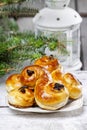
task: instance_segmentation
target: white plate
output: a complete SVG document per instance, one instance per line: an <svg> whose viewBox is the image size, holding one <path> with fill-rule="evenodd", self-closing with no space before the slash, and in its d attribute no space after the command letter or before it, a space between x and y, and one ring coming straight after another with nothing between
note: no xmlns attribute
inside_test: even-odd
<svg viewBox="0 0 87 130"><path fill-rule="evenodd" d="M54 111L46 110L42 109L38 107L34 107L24 108L16 108L10 105L9 104L9 108L13 109L14 110L25 112L29 112L42 113L47 113L60 112L66 112L75 110L80 109L83 105L83 97L80 98L76 100L69 101L65 106L58 110L52 110Z"/></svg>

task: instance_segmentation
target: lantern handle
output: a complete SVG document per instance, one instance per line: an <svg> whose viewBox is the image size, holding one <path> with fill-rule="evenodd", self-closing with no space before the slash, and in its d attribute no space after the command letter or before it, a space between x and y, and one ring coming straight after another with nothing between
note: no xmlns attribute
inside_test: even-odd
<svg viewBox="0 0 87 130"><path fill-rule="evenodd" d="M33 23L35 24L41 16L40 11L39 14L38 12L36 16L35 14L35 17L33 19Z"/></svg>

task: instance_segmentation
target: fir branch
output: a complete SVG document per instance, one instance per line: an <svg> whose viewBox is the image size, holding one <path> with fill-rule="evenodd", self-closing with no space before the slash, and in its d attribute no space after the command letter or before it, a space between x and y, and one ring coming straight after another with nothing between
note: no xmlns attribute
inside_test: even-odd
<svg viewBox="0 0 87 130"><path fill-rule="evenodd" d="M0 20L2 26L0 26L1 27L0 32L2 34L4 34L2 38L2 35L0 35L0 76L1 76L9 72L14 70L17 71L21 70L21 69L24 65L23 63L27 60L31 61L29 63L29 64L35 60L35 59L39 58L44 55L45 55L45 51L46 47L50 47L48 48L53 51L58 48L61 53L61 54L65 55L66 54L67 56L67 51L65 43L59 42L57 39L53 38L42 37L40 36L36 38L34 34L35 33L29 32L18 32L18 28L17 28L15 23L8 20L7 18L8 23L11 23L10 27L8 24L1 21ZM4 21L6 20L4 17ZM2 24L3 22L3 26ZM11 33L12 32L14 33ZM67 41L66 42L67 44Z"/></svg>
<svg viewBox="0 0 87 130"><path fill-rule="evenodd" d="M0 2L0 6L4 6L8 4L14 4L19 2L23 2L27 0L1 0Z"/></svg>
<svg viewBox="0 0 87 130"><path fill-rule="evenodd" d="M13 18L24 17L32 17L36 15L37 12L38 14L38 9L34 8L26 7L21 6L20 2L27 1L25 0L19 0L17 4L15 5L14 3L13 5L14 1L11 2L13 2L10 6L9 3L6 5L1 7L0 10L0 17L4 17L2 16L5 15L9 17L15 17ZM10 1L11 1L12 0L10 0ZM31 0L29 0L29 1L30 1ZM17 1L16 0L16 2L17 2Z"/></svg>

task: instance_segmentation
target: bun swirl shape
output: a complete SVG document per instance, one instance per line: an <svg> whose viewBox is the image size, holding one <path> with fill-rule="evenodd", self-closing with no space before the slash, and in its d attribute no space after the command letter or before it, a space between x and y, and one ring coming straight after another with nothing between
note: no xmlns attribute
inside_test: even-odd
<svg viewBox="0 0 87 130"><path fill-rule="evenodd" d="M19 74L13 74L7 78L6 83L6 88L7 92L9 92L17 88L19 88L23 86L22 82L21 81L21 75Z"/></svg>
<svg viewBox="0 0 87 130"><path fill-rule="evenodd" d="M38 65L43 67L51 73L53 70L57 69L61 70L62 68L60 64L59 65L58 60L51 55L52 56L44 56L38 59L33 63L36 65Z"/></svg>
<svg viewBox="0 0 87 130"><path fill-rule="evenodd" d="M31 65L33 66L29 66L25 67L21 73L21 80L23 83L23 84L28 86L33 89L34 89L36 83L39 78L43 77L44 79L45 74L47 76L45 69L43 67L36 65Z"/></svg>
<svg viewBox="0 0 87 130"><path fill-rule="evenodd" d="M22 108L29 107L33 105L35 101L34 98L34 92L27 87L28 86L24 86L22 87L21 87L18 89L13 90L8 93L8 100L9 104L13 106L18 108Z"/></svg>
<svg viewBox="0 0 87 130"><path fill-rule="evenodd" d="M35 100L38 106L44 109L53 110L59 109L60 108L64 106L68 101L69 94L67 88L66 88L62 85L58 83L48 82L42 79L41 79L37 81L35 88L35 93L34 91L35 96Z"/></svg>
<svg viewBox="0 0 87 130"><path fill-rule="evenodd" d="M71 99L75 99L79 98L82 94L82 86L80 82L70 73L66 73L65 75L64 73L63 80L63 84L65 85L69 92L70 96Z"/></svg>

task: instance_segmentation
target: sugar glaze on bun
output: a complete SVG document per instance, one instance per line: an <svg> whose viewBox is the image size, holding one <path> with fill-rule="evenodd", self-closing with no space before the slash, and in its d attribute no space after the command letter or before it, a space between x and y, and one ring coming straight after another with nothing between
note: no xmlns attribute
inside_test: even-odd
<svg viewBox="0 0 87 130"><path fill-rule="evenodd" d="M54 82L59 82L57 83L63 84L62 79L63 81L63 74L60 70L59 72L59 69L54 70L51 74L52 78Z"/></svg>
<svg viewBox="0 0 87 130"><path fill-rule="evenodd" d="M66 87L64 87L64 85L57 83L55 83L51 82L53 83L48 82L48 83L44 81L42 80L44 79L39 79L41 80L37 81L35 89L35 100L39 107L43 108L44 109L50 110L54 110L58 109L62 107L68 102L69 94L69 93Z"/></svg>
<svg viewBox="0 0 87 130"><path fill-rule="evenodd" d="M19 74L13 74L7 78L6 83L6 90L9 92L17 88L17 89L23 86L22 82L21 81L21 75Z"/></svg>
<svg viewBox="0 0 87 130"><path fill-rule="evenodd" d="M23 83L23 84L28 86L32 88L33 90L34 88L36 83L39 78L44 77L44 75L47 75L44 69L45 68L40 67L42 66L36 65L30 65L32 66L28 66L23 69L21 73L21 80Z"/></svg>
<svg viewBox="0 0 87 130"><path fill-rule="evenodd" d="M55 58L51 55L52 56L44 56L38 59L33 63L36 65L38 65L43 67L51 73L53 70L57 69L61 70L62 68L57 59Z"/></svg>
<svg viewBox="0 0 87 130"><path fill-rule="evenodd" d="M34 99L34 92L27 87L28 86L24 86L18 89L16 89L8 93L8 103L13 106L15 107L22 108L33 106L34 102L35 102Z"/></svg>
<svg viewBox="0 0 87 130"><path fill-rule="evenodd" d="M71 100L72 99L77 99L82 96L82 84L74 77L76 76L74 76L70 73L66 73L65 75L64 73L63 80L63 84L65 85L69 92Z"/></svg>

